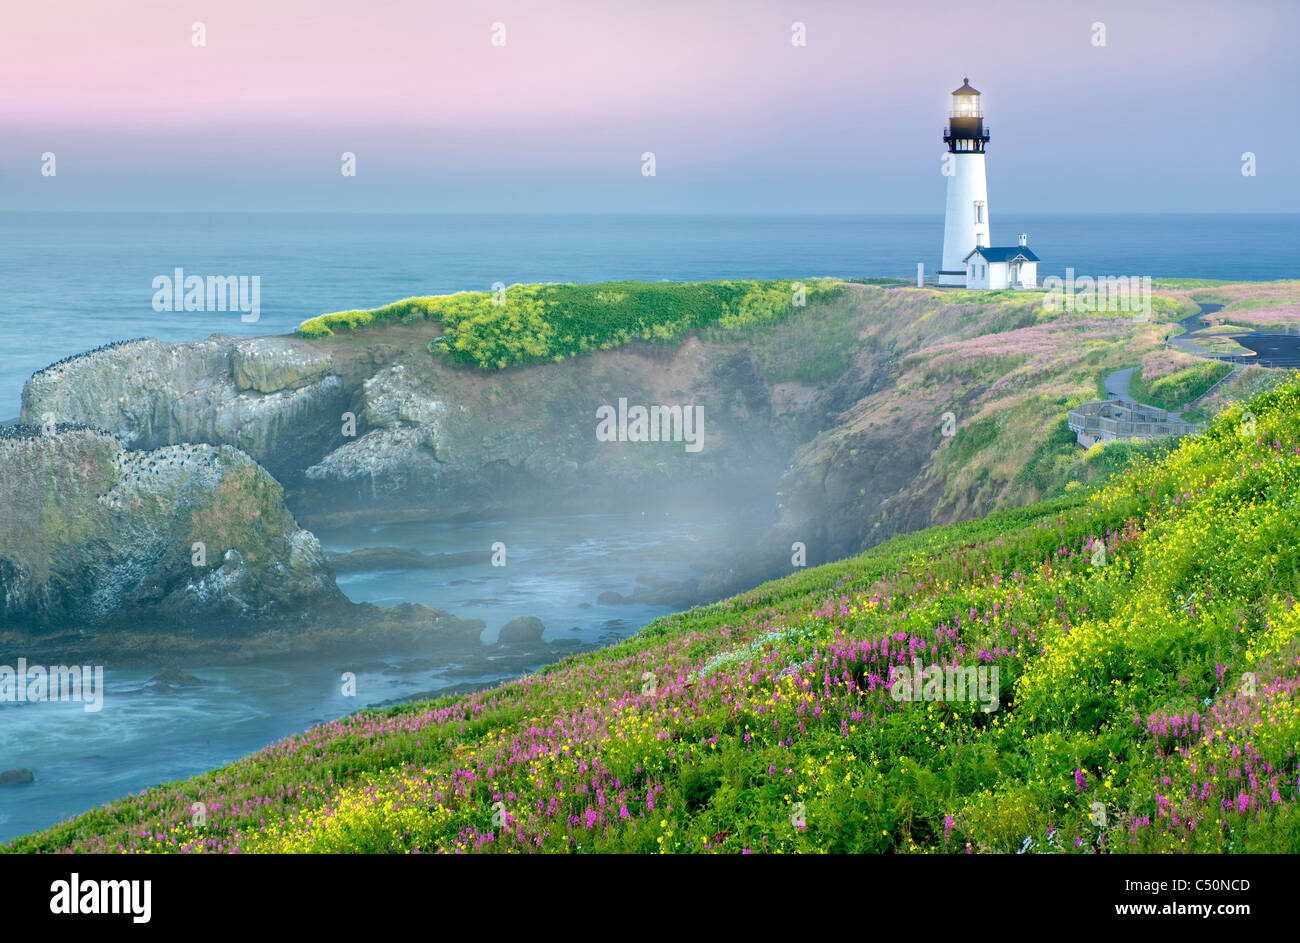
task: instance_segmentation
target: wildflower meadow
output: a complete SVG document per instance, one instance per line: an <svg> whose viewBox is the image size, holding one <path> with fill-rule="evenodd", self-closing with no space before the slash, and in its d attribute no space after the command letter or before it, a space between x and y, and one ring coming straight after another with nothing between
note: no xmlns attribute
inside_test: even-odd
<svg viewBox="0 0 1300 943"><path fill-rule="evenodd" d="M830 852L969 853L1300 852L1300 609L1300 378L1221 413L1208 429L1162 455L1144 457L1109 480L1034 506L897 538L846 561L794 574L735 598L655 621L630 640L476 693L361 713L313 728L208 774L148 790L10 843L8 851L157 852L588 852L697 853ZM894 674L919 662L936 670L997 667L996 701L895 697Z"/></svg>

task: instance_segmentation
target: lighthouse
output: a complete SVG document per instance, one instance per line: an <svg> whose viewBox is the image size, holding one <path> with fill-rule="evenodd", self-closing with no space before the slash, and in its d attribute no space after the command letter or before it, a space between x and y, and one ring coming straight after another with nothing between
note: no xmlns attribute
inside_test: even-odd
<svg viewBox="0 0 1300 943"><path fill-rule="evenodd" d="M966 259L975 248L990 246L985 156L989 133L984 126L979 92L964 78L963 85L952 93L948 126L942 136L949 150L943 170L948 177L942 263L938 275L938 285L966 286L968 273Z"/></svg>

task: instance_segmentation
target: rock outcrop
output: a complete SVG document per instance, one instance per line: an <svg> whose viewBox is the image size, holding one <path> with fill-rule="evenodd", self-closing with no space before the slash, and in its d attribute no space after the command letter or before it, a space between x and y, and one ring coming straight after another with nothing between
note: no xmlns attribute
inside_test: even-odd
<svg viewBox="0 0 1300 943"><path fill-rule="evenodd" d="M35 777L32 771L26 768L17 768L0 772L0 786L28 785L35 782Z"/></svg>
<svg viewBox="0 0 1300 943"><path fill-rule="evenodd" d="M341 444L304 471L310 481L376 488L381 487L387 493L410 487L428 487L441 475L442 465L437 456L440 445L447 452L447 432L443 420L453 408L399 363L383 369L362 383L359 421L368 431L358 437L343 439Z"/></svg>
<svg viewBox="0 0 1300 943"><path fill-rule="evenodd" d="M481 644L482 620L463 620L431 607L408 603L389 608L349 601L338 588L318 540L285 507L281 485L249 456L227 445L181 444L146 450L126 449L117 435L73 424L42 428L19 425L0 430L0 610L0 664L12 664L20 654L33 661L111 664L115 667L248 663L283 657L364 650L406 651L460 664L469 672L487 673L501 658ZM539 641L524 654L550 661L556 653ZM175 675L163 674L154 683L174 683Z"/></svg>
<svg viewBox="0 0 1300 943"><path fill-rule="evenodd" d="M498 640L500 644L511 645L536 645L542 642L545 627L541 620L533 616L517 617L504 624L500 630Z"/></svg>
<svg viewBox="0 0 1300 943"><path fill-rule="evenodd" d="M42 632L74 627L87 630L169 622L201 635L260 629L346 604L315 536L298 526L284 505L281 485L251 458L230 446L172 445L146 451L126 449L115 435L90 429L64 426L49 430L27 427L8 428L0 439L0 503L7 515L0 532L0 628Z"/></svg>
<svg viewBox="0 0 1300 943"><path fill-rule="evenodd" d="M462 368L430 355L423 344L393 348L379 330L368 345L325 339L214 337L176 345L145 339L116 344L65 361L34 374L23 390L22 421L29 424L76 422L113 432L129 449L151 449L183 442L236 447L267 468L285 487L290 508L310 526L356 520L442 519L537 509L584 511L617 507L630 496L640 500L707 500L706 491L728 496L767 494L790 450L814 433L826 414L826 398L798 384L770 382L746 349L691 339L676 347L641 346L602 352L568 362L493 372ZM687 452L683 442L603 442L596 439L597 410L622 400L634 405L699 406L703 417L703 449Z"/></svg>
<svg viewBox="0 0 1300 943"><path fill-rule="evenodd" d="M23 388L21 422L35 426L76 422L117 434L128 449L150 449L186 442L238 448L280 478L300 472L302 454L319 454L319 442L329 429L337 431L346 405L341 379L333 372L332 358L282 338L238 339L217 335L195 343L173 344L147 339L112 345L61 362L36 373Z"/></svg>

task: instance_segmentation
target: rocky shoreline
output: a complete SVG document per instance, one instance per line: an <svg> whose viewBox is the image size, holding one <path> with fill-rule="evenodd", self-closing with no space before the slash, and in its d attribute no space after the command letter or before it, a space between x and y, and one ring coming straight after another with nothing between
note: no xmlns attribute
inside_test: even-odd
<svg viewBox="0 0 1300 943"><path fill-rule="evenodd" d="M729 595L795 568L845 556L900 531L934 522L936 491L921 476L941 442L933 420L965 396L955 385L924 385L901 412L889 394L906 368L895 351L1014 327L1034 312L949 304L939 294L850 286L840 298L795 312L783 323L740 339L693 336L676 345L633 344L556 363L491 371L457 366L427 350L437 325L396 323L329 338L221 336L181 344L135 339L74 356L35 373L23 389L21 423L0 433L0 506L16 510L0 527L0 649L92 651L130 659L149 650L224 662L409 639L442 652L457 620L443 612L356 606L338 590L335 573L464 565L484 553L429 555L393 547L361 548L327 560L313 528L492 518L661 506L685 513L690 503L769 507L773 525L764 539L746 542L697 579L671 583L650 573L635 589L604 601L685 607ZM598 410L623 402L697 407L707 430L702 451L667 442L601 441L596 432Z"/></svg>
<svg viewBox="0 0 1300 943"><path fill-rule="evenodd" d="M0 529L0 651L109 657L119 664L152 655L231 662L343 647L431 643L445 657L475 655L474 645L446 646L443 630L458 621L442 612L355 606L336 587L335 572L456 566L479 561L480 552L429 556L395 547L362 548L327 560L309 526L458 519L570 509L582 513L689 492L769 492L774 471L796 441L798 417L776 423L755 391L752 364L729 351L719 360L694 339L680 348L606 352L578 362L488 374L438 363L419 342L391 346L391 332L379 331L367 345L278 337L239 339L221 336L180 344L135 338L62 360L34 374L23 389L21 419L0 438L0 505L17 511ZM649 452L620 443L605 449L591 433L598 404L622 396L648 402L703 399L712 417L710 453L694 456L676 443L659 443ZM640 586L625 601L645 602L652 592L686 606L717 582L703 586Z"/></svg>
<svg viewBox="0 0 1300 943"><path fill-rule="evenodd" d="M21 422L77 422L110 431L129 449L146 450L179 443L231 446L263 466L284 486L290 506L308 527L357 521L445 520L538 507L614 507L629 494L670 497L684 488L725 493L740 485L770 491L772 474L755 474L755 468L778 468L801 439L809 437L811 414L776 416L749 358L689 341L679 347L599 352L569 363L493 372L457 367L430 356L422 344L392 348L383 329L364 347L349 338L322 339L213 337L179 345L144 339L108 346L37 372L23 389ZM708 454L692 455L678 443L652 443L653 448L598 442L593 432L597 407L622 398L648 403L698 401L710 421Z"/></svg>
<svg viewBox="0 0 1300 943"><path fill-rule="evenodd" d="M387 608L349 601L334 583L334 571L313 534L298 527L283 504L281 486L247 455L229 446L171 445L145 451L126 449L117 435L81 425L64 424L43 428L21 425L0 430L0 505L11 509L0 538L0 663L12 652L45 664L100 662L118 668L268 662L284 657L364 650L422 654L461 664L475 673L549 660L576 649L572 642L545 643L539 631L509 636L495 649L480 644L484 623L413 603ZM396 547L344 554L344 569L390 565L411 566L413 552L428 566L460 565L483 554L449 554L434 558Z"/></svg>
<svg viewBox="0 0 1300 943"><path fill-rule="evenodd" d="M242 636L201 636L156 625L91 633L64 631L34 636L21 633L0 633L0 664L13 652L20 652L31 664L103 664L115 669L164 669L181 664L189 668L251 664L268 665L310 657L398 656L428 660L430 667L454 665L459 674L506 676L593 647L568 638L547 642L540 638L513 639L486 646L480 638L485 624L481 619L463 619L417 603L384 608L363 603L349 604L345 611L324 615L306 626L264 627L262 631Z"/></svg>

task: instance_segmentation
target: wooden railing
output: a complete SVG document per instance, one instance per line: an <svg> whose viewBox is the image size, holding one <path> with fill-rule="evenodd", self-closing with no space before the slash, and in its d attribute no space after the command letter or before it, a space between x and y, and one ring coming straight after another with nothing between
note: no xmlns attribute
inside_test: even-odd
<svg viewBox="0 0 1300 943"><path fill-rule="evenodd" d="M1067 413L1067 422L1071 431L1103 441L1119 438L1157 438L1174 437L1193 433L1199 430L1200 426L1170 416L1165 410L1111 400L1085 403ZM1106 411L1122 415L1104 415Z"/></svg>

